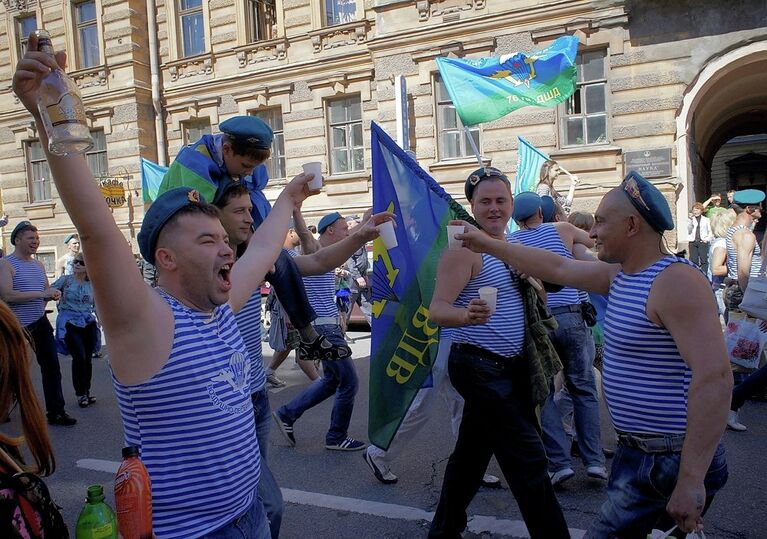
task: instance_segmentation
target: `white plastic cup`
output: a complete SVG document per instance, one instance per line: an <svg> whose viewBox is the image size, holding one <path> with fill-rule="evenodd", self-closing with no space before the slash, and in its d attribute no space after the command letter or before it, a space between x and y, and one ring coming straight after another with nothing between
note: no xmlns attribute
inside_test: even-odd
<svg viewBox="0 0 767 539"><path fill-rule="evenodd" d="M380 236L387 250L389 250L397 247L398 244L394 227L393 221L389 220L377 226Z"/></svg>
<svg viewBox="0 0 767 539"><path fill-rule="evenodd" d="M463 241L455 238L455 234L461 234L465 232L465 227L462 225L447 225L447 229L448 249L459 249L463 247Z"/></svg>
<svg viewBox="0 0 767 539"><path fill-rule="evenodd" d="M488 287L480 287L479 292L480 299L484 300L487 304L491 315L495 313L496 307L498 289L494 287Z"/></svg>
<svg viewBox="0 0 767 539"><path fill-rule="evenodd" d="M307 184L311 191L315 191L321 189L323 185L322 176L322 162L311 162L303 164L303 170L305 174L313 174L314 178Z"/></svg>

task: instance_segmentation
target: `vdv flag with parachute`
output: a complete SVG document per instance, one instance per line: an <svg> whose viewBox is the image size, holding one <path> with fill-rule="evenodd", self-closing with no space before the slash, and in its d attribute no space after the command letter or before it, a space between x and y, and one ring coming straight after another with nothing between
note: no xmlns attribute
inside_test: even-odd
<svg viewBox="0 0 767 539"><path fill-rule="evenodd" d="M164 176L169 168L162 166L142 157L140 165L141 171L143 203L151 203L157 198L159 189Z"/></svg>
<svg viewBox="0 0 767 539"><path fill-rule="evenodd" d="M380 238L374 241L372 296L372 333L369 406L369 440L376 445L387 450L416 394L428 376L437 352L439 328L428 319L438 260L447 243L446 226L451 219L472 220L466 211L377 125L373 122L371 126L373 207L374 212L389 211L396 215L397 247L387 251Z"/></svg>
<svg viewBox="0 0 767 539"><path fill-rule="evenodd" d="M529 54L518 52L501 56L475 59L437 58L438 68L455 107L464 125L469 126L498 119L511 112L525 106L551 107L564 101L575 92L577 72L575 62L579 40L572 36L564 36L555 40L548 48Z"/></svg>
<svg viewBox="0 0 767 539"><path fill-rule="evenodd" d="M518 146L517 169L513 192L514 196L526 191L534 191L537 184L540 178L540 171L543 164L550 159L549 156L538 149L530 143L522 136L518 136ZM514 232L518 227L514 221L510 220L508 227L508 232Z"/></svg>

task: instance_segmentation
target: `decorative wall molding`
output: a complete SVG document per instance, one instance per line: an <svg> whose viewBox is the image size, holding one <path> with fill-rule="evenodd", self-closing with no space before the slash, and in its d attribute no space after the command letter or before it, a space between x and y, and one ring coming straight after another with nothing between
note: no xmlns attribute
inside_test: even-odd
<svg viewBox="0 0 767 539"><path fill-rule="evenodd" d="M293 83L279 85L263 86L250 89L246 91L235 93L232 96L238 105L238 110L239 114L246 114L250 111L267 107L280 106L282 114L288 113L292 110L289 97L293 90Z"/></svg>
<svg viewBox="0 0 767 539"><path fill-rule="evenodd" d="M218 108L222 98L218 97L214 97L201 99L194 99L172 104L168 104L166 108L173 131L180 131L181 127L181 123L187 120L202 117L209 117L211 125L215 125L219 123Z"/></svg>
<svg viewBox="0 0 767 539"><path fill-rule="evenodd" d="M86 108L86 115L90 129L98 128L102 128L106 136L112 133L112 124L111 120L114 113L114 108L110 106L98 108Z"/></svg>
<svg viewBox="0 0 767 539"><path fill-rule="evenodd" d="M340 47L355 45L363 43L367 41L370 28L370 21L363 19L344 24L322 28L308 33L310 37L315 53Z"/></svg>
<svg viewBox="0 0 767 539"><path fill-rule="evenodd" d="M35 122L30 120L31 121L10 127L13 133L16 146L16 149L22 150L25 141L37 138L37 134Z"/></svg>
<svg viewBox="0 0 767 539"><path fill-rule="evenodd" d="M25 12L30 10L30 6L36 5L38 3L36 1L24 0L1 0L4 6L8 12L14 11Z"/></svg>
<svg viewBox="0 0 767 539"><path fill-rule="evenodd" d="M419 21L426 21L433 17L439 17L459 15L461 12L475 10L479 10L484 8L486 4L486 0L416 0L415 5L418 11Z"/></svg>
<svg viewBox="0 0 767 539"><path fill-rule="evenodd" d="M213 73L214 58L211 52L205 54L173 61L165 64L164 67L168 71L171 81L192 77L209 75Z"/></svg>
<svg viewBox="0 0 767 539"><path fill-rule="evenodd" d="M249 65L255 65L264 62L276 60L282 60L286 58L287 54L288 41L284 38L279 38L271 40L257 42L234 48L239 67L244 68Z"/></svg>
<svg viewBox="0 0 767 539"><path fill-rule="evenodd" d="M548 41L564 35L571 35L577 32L587 37L602 30L614 28L620 28L627 29L629 22L629 15L627 11L620 13L614 13L600 17L596 17L591 19L570 21L570 22L563 24L541 28L531 31L531 37L534 43L538 43L542 41Z"/></svg>
<svg viewBox="0 0 767 539"><path fill-rule="evenodd" d="M97 67L71 72L69 74L81 90L86 88L107 86L108 78L107 80L108 70L106 65L102 65Z"/></svg>
<svg viewBox="0 0 767 539"><path fill-rule="evenodd" d="M371 97L371 83L374 79L374 69L364 69L359 71L339 73L334 74L320 78L307 80L307 84L312 92L312 99L314 108L322 108L323 99L350 93L359 93L362 102L370 101Z"/></svg>

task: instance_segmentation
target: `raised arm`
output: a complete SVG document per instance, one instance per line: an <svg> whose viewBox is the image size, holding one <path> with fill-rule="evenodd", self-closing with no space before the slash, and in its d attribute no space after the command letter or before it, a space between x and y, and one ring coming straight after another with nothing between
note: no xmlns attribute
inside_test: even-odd
<svg viewBox="0 0 767 539"><path fill-rule="evenodd" d="M27 52L17 66L13 81L14 92L33 116L59 195L80 236L83 251L87 259L96 301L100 306L101 320L112 344L110 358L116 377L128 381L127 371L157 372L147 364L155 362L158 349L169 350L173 332L171 309L145 284L136 271L133 256L127 243L116 225L83 155L57 156L49 153L46 132L37 108L42 77L57 67L55 60L46 54L37 52L37 39L33 34L29 39ZM66 56L60 52L57 58L61 66L65 65Z"/></svg>
<svg viewBox="0 0 767 539"><path fill-rule="evenodd" d="M683 359L693 372L688 392L687 427L676 486L667 507L668 511L682 529L689 531L702 520L701 514L706 498L704 479L725 428L730 402L733 380L714 298L710 292L710 284L699 271L681 264L673 264L661 273L653 285L647 305L647 313L650 320L666 328L671 334Z"/></svg>
<svg viewBox="0 0 767 539"><path fill-rule="evenodd" d="M747 231L742 230L735 233L733 240L736 249L737 269L737 277L739 285L742 291L746 290L748 284L756 242L755 237L752 233L747 233Z"/></svg>
<svg viewBox="0 0 767 539"><path fill-rule="evenodd" d="M485 252L502 260L514 268L520 273L530 275L543 281L606 295L609 291L610 284L621 267L599 261L590 262L568 259L546 250L494 239L464 221L452 221L451 224L464 225L468 231L455 237L463 240L464 246L476 252Z"/></svg>
<svg viewBox="0 0 767 539"><path fill-rule="evenodd" d="M297 207L293 212L295 230L300 240L302 253L305 255L311 254L319 250L320 246L319 242L308 229L300 207Z"/></svg>

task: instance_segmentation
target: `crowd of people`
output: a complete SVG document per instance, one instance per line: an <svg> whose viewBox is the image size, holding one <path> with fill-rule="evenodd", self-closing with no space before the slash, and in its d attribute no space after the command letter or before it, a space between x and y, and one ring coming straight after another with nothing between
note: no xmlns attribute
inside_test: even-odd
<svg viewBox="0 0 767 539"><path fill-rule="evenodd" d="M499 483L486 469L495 456L532 538L570 537L556 491L576 475L572 459L580 457L588 480L606 484L607 498L587 537L645 537L653 529L702 530L705 511L728 478L722 435L726 426L744 431L736 412L766 377L763 369L741 373L735 388L719 317L742 316L738 308L750 279L761 273L761 251L751 226L761 217L764 192L734 191L727 210L718 196L694 207L688 226L691 261L669 252L662 235L675 227L666 198L652 183L633 172L603 197L594 215L571 211L577 178L571 175L569 193L563 197L554 186L561 169L553 160L543 165L537 190L512 197L511 182L501 170L483 166L465 180L465 194L478 227L463 221L462 248L445 250L439 263L429 318L442 329L430 387L420 389L389 448L367 444L348 433L359 382L345 331L354 304L371 321L367 244L378 236L378 225L396 218L389 212L347 218L337 211L323 216L313 233L301 212L313 175L298 174L271 205L263 195L265 167L274 132L254 116L238 116L220 123L221 134L208 135L181 150L144 217L138 239L142 271L109 212L83 156L46 154L57 189L78 233L66 239L68 251L56 264L62 275L51 285L35 254L41 240L30 221L18 222L10 237L15 251L0 261L0 303L0 330L7 339L0 348L0 417L9 415L12 394L20 403L23 429L39 474L51 474L56 462L28 376L29 353L20 335L27 334L41 371L48 424L71 427L77 422L65 410L57 345L72 356L72 379L79 407L92 406L91 367L103 326L126 445L137 445L152 479L154 530L157 538L230 537L235 531L259 539L279 537L283 511L282 494L268 463L268 435L273 420L290 446L311 442L300 436L300 418L325 399L335 398L323 447L330 451L361 452L374 477L384 485L398 482L391 466L405 444L429 418L428 409L442 392L451 413L455 446L448 461L429 538L458 538L467 525L467 508L480 486ZM41 76L64 60L37 53L34 35L14 75L13 90L36 121L43 148L48 146L38 107ZM267 388L285 385L274 373L292 349L312 385L272 412ZM261 283L272 283L270 342L276 353L268 367L262 359ZM600 400L605 398L617 436L617 450L609 473L600 428ZM21 463L20 440L1 436L1 472ZM56 332L45 315L48 301L58 301ZM479 298L481 287L497 288L496 305ZM508 234L511 219L519 229Z"/></svg>

